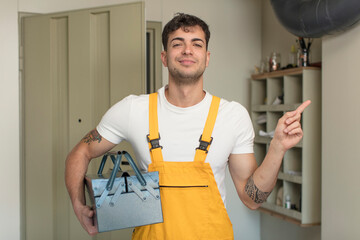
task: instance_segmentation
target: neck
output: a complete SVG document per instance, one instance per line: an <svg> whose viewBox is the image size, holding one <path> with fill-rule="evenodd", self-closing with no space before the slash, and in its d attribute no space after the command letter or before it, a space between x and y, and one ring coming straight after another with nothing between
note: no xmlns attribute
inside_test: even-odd
<svg viewBox="0 0 360 240"><path fill-rule="evenodd" d="M204 90L203 91L203 86L202 81L197 82L199 83L188 85L183 85L179 86L174 83L170 81L168 85L165 89L165 95L168 101L169 102L174 105L178 107L183 107L183 108L192 106L197 104L203 100L206 94Z"/></svg>

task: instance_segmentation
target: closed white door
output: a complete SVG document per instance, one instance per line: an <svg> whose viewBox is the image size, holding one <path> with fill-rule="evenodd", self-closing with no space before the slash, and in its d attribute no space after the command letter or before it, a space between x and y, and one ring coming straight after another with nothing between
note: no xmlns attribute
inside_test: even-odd
<svg viewBox="0 0 360 240"><path fill-rule="evenodd" d="M25 225L25 240L47 240L51 239L68 240L97 239L130 239L132 229L100 234L92 238L87 235L78 222L73 212L65 186L64 181L65 158L72 147L88 132L95 127L109 107L127 95L145 93L145 32L144 3L133 3L115 6L36 16L23 18L22 30L24 55L23 101L24 111L24 122L23 196L24 210L22 215ZM99 161L93 160L89 168L90 172L96 172ZM125 143L118 149L125 149L131 152L130 146Z"/></svg>

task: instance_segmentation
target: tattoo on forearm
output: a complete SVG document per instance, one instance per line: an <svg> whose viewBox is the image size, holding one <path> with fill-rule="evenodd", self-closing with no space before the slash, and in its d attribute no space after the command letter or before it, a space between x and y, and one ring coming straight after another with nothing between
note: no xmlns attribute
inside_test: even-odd
<svg viewBox="0 0 360 240"><path fill-rule="evenodd" d="M89 146L91 142L93 142L97 141L99 143L101 142L102 138L101 136L96 129L90 132L83 138L83 142L88 144Z"/></svg>
<svg viewBox="0 0 360 240"><path fill-rule="evenodd" d="M245 191L247 194L255 203L259 204L265 202L267 198L270 194L272 192L263 192L257 188L257 187L254 182L253 177L252 175L248 180L245 186Z"/></svg>

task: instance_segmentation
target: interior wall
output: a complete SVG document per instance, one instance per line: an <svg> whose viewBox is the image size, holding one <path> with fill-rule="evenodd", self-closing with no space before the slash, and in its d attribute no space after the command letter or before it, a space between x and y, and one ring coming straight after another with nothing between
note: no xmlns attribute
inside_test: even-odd
<svg viewBox="0 0 360 240"><path fill-rule="evenodd" d="M358 203L360 202L360 193L358 185L360 181L359 172L360 167L359 146L359 142L360 128L358 122L360 118L360 97L359 93L360 85L359 76L360 36L360 23L353 28L340 34L329 36L323 39L323 111L322 141L323 145L322 150L323 161L322 168L322 239L326 240L349 239L360 239L360 230L359 226L360 220L360 207Z"/></svg>
<svg viewBox="0 0 360 240"><path fill-rule="evenodd" d="M271 52L275 51L281 53L281 66L286 66L288 63L288 56L292 45L296 43L295 41L296 37L287 31L279 22L271 6L270 0L262 0L262 44L262 58L269 57ZM306 239L313 240L317 240L321 239L321 226L307 227L301 227L266 214L262 212L261 217L261 240L283 240L287 239L298 240ZM322 58L321 39L315 39L312 45L310 57L312 62L320 62Z"/></svg>
<svg viewBox="0 0 360 240"><path fill-rule="evenodd" d="M162 4L163 6L163 0L145 0L145 10L146 20L149 21L153 21L162 22L163 16L163 9Z"/></svg>
<svg viewBox="0 0 360 240"><path fill-rule="evenodd" d="M0 143L0 149L1 157L0 159L2 171L0 175L0 188L2 191L2 196L0 202L0 239L20 239L20 179L19 148L20 150L19 141L20 141L19 134L19 79L18 68L19 70L18 41L18 5L17 1L9 0L2 0L0 10L0 102L1 115L0 122L0 130L1 134Z"/></svg>

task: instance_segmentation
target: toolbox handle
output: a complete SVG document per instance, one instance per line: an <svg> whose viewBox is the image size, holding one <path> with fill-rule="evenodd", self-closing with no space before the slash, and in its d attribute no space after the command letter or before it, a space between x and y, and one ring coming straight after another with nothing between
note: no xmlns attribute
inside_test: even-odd
<svg viewBox="0 0 360 240"><path fill-rule="evenodd" d="M146 184L147 184L145 179L138 168L131 156L130 154L125 151L122 151L122 153L130 164L133 169L135 173L137 178L142 186L146 186Z"/></svg>
<svg viewBox="0 0 360 240"><path fill-rule="evenodd" d="M111 159L114 165L115 165L116 162L115 155L119 155L120 154L121 156L121 152L108 152L110 153L106 153L103 157L101 162L97 173L98 175L102 175L103 170L108 157L109 155ZM121 171L120 165L119 164L118 171Z"/></svg>
<svg viewBox="0 0 360 240"><path fill-rule="evenodd" d="M114 184L115 178L116 178L117 170L117 168L118 170L120 165L121 159L121 154L118 154L116 158L113 170L111 173L109 180L106 186L106 190L111 191Z"/></svg>
<svg viewBox="0 0 360 240"><path fill-rule="evenodd" d="M104 155L98 171L98 175L102 174L103 169L108 156L110 156L112 160L114 163L114 167L111 173L110 177L106 186L107 191L111 191L112 187L113 187L117 172L117 170L120 170L121 156L124 155L127 160L134 171L137 178L142 186L146 186L146 181L129 153L125 151L119 152L110 152ZM114 154L115 156L116 154L116 160L115 158Z"/></svg>

